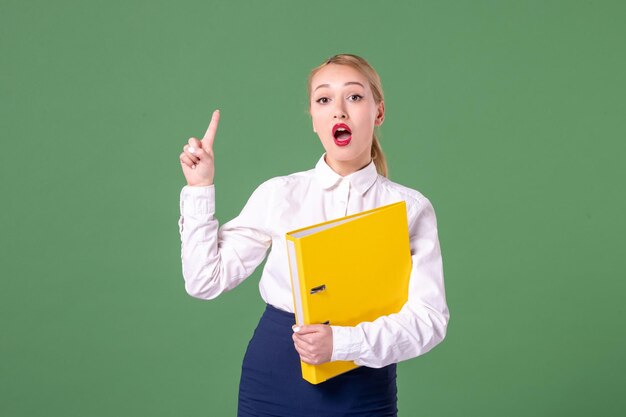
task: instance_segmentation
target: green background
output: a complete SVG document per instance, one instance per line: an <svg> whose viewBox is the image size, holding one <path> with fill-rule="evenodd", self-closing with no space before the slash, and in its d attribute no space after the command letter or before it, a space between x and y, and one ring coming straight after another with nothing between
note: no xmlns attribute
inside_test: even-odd
<svg viewBox="0 0 626 417"><path fill-rule="evenodd" d="M257 185L271 177L312 168L323 151L307 117L306 77L310 69L335 52L362 54L381 73L388 111L381 133L392 180L424 192L433 202L438 215L451 319L446 340L431 353L399 365L399 407L401 416L610 416L626 414L624 239L625 76L626 7L622 1L415 1L411 2L315 1L177 1L0 1L0 200L0 416L234 416L242 355L264 306L257 289L260 269L237 289L210 303L193 299L184 292L177 221L180 188L185 184L177 157L189 137L203 135L213 108L223 111L216 142L218 220L234 218Z"/></svg>

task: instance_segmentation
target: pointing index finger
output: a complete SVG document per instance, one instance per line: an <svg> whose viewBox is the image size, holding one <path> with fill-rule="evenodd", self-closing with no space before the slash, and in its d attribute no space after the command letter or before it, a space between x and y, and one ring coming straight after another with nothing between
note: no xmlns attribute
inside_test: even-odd
<svg viewBox="0 0 626 417"><path fill-rule="evenodd" d="M220 110L218 109L213 112L211 120L207 130L202 140L203 145L207 146L212 149L220 117Z"/></svg>

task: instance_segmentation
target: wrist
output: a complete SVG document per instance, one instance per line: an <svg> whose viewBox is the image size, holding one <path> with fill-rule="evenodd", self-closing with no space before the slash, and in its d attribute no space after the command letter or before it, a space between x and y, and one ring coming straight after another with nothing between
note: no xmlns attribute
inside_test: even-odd
<svg viewBox="0 0 626 417"><path fill-rule="evenodd" d="M193 187L205 187L214 185L215 184L211 181L212 182L205 181L207 182L189 183L187 184L188 186Z"/></svg>

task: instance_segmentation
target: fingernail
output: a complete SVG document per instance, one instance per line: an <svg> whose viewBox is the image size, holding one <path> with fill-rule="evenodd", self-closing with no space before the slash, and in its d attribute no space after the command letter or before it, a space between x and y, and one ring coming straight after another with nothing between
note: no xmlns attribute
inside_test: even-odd
<svg viewBox="0 0 626 417"><path fill-rule="evenodd" d="M300 326L295 326L294 328L293 326L293 331L294 333L298 333L301 329Z"/></svg>
<svg viewBox="0 0 626 417"><path fill-rule="evenodd" d="M190 146L188 149L189 152L193 154L195 152L195 148Z"/></svg>

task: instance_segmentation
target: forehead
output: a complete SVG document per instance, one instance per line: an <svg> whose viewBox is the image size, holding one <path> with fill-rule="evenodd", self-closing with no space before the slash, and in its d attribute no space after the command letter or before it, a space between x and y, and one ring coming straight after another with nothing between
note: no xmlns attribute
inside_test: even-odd
<svg viewBox="0 0 626 417"><path fill-rule="evenodd" d="M311 84L312 91L314 91L317 86L324 84L328 84L332 88L342 87L346 82L359 82L364 85L366 89L369 89L369 84L367 78L355 68L345 65L329 64L317 72L312 79Z"/></svg>

